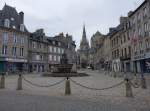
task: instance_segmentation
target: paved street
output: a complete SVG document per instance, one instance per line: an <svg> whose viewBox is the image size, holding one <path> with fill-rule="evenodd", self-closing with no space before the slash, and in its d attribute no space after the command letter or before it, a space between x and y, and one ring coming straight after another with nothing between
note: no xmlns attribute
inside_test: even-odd
<svg viewBox="0 0 150 111"><path fill-rule="evenodd" d="M125 95L125 89L124 84L118 87L112 89L101 91L94 91L82 88L83 87L77 86L71 82L71 85L72 93L69 97L64 95L65 87L65 82L62 83L56 86L48 88L43 88L32 86L24 81L23 82L23 90L21 91L16 91L17 81L17 77L15 76L9 76L7 77L6 78L6 89L2 90L1 88L0 93L0 111L51 111L104 111L150 111L150 91L149 89L145 90L140 89L142 88L137 89L133 89L134 98L126 98ZM120 82L124 78L114 78L104 74L97 71L88 71L88 72L91 76L87 77L83 77L71 78L74 80L80 83L90 87L101 88L110 86ZM47 84L51 84L56 82L62 80L62 78L54 78L50 77L46 78L44 77L40 77L40 75L26 75L25 77L29 80L35 83L44 85ZM148 79L149 81L149 77L147 77ZM150 84L150 82L147 83Z"/></svg>

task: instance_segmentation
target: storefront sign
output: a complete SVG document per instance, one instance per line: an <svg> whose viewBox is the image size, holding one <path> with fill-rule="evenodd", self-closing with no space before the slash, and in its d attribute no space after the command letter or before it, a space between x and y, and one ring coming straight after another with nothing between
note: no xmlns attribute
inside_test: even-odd
<svg viewBox="0 0 150 111"><path fill-rule="evenodd" d="M4 61L6 60L2 57L0 57L0 61Z"/></svg>
<svg viewBox="0 0 150 111"><path fill-rule="evenodd" d="M146 53L146 57L145 55L146 58L150 58L150 53Z"/></svg>
<svg viewBox="0 0 150 111"><path fill-rule="evenodd" d="M150 70L150 59L149 61L145 61L146 69L149 70Z"/></svg>
<svg viewBox="0 0 150 111"><path fill-rule="evenodd" d="M134 60L136 60L145 59L145 54L140 55L136 56L135 55Z"/></svg>
<svg viewBox="0 0 150 111"><path fill-rule="evenodd" d="M27 60L25 59L19 59L9 58L4 59L9 62L27 62Z"/></svg>

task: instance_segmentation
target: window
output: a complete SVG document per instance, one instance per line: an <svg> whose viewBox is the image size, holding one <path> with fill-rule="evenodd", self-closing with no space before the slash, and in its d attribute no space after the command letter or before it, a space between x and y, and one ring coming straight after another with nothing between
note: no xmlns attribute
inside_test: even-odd
<svg viewBox="0 0 150 111"><path fill-rule="evenodd" d="M7 45L3 45L2 48L2 54L5 55L7 54Z"/></svg>
<svg viewBox="0 0 150 111"><path fill-rule="evenodd" d="M5 19L4 24L5 27L9 28L10 27L10 23L9 19Z"/></svg>
<svg viewBox="0 0 150 111"><path fill-rule="evenodd" d="M49 55L49 61L52 61L52 55Z"/></svg>
<svg viewBox="0 0 150 111"><path fill-rule="evenodd" d="M62 49L62 55L64 53L64 49Z"/></svg>
<svg viewBox="0 0 150 111"><path fill-rule="evenodd" d="M11 17L11 21L14 21L14 19L15 18Z"/></svg>
<svg viewBox="0 0 150 111"><path fill-rule="evenodd" d="M38 60L40 60L40 55L35 55L35 59Z"/></svg>
<svg viewBox="0 0 150 111"><path fill-rule="evenodd" d="M16 29L16 26L11 27L14 29Z"/></svg>
<svg viewBox="0 0 150 111"><path fill-rule="evenodd" d="M137 16L138 21L140 21L141 17L140 13L138 13Z"/></svg>
<svg viewBox="0 0 150 111"><path fill-rule="evenodd" d="M20 31L23 31L24 33L24 24L20 24Z"/></svg>
<svg viewBox="0 0 150 111"><path fill-rule="evenodd" d="M56 53L58 53L58 46L56 49Z"/></svg>
<svg viewBox="0 0 150 111"><path fill-rule="evenodd" d="M24 56L24 48L20 48L20 56Z"/></svg>
<svg viewBox="0 0 150 111"><path fill-rule="evenodd" d="M147 15L147 8L145 7L143 11L144 11L144 17L148 16Z"/></svg>
<svg viewBox="0 0 150 111"><path fill-rule="evenodd" d="M40 60L43 60L44 57L42 56L44 55L40 55Z"/></svg>
<svg viewBox="0 0 150 111"><path fill-rule="evenodd" d="M36 48L36 42L32 42L32 47L35 48Z"/></svg>
<svg viewBox="0 0 150 111"><path fill-rule="evenodd" d="M125 47L124 51L125 55L123 56L127 57L127 49Z"/></svg>
<svg viewBox="0 0 150 111"><path fill-rule="evenodd" d="M13 42L16 43L17 43L17 38L16 34L13 34Z"/></svg>
<svg viewBox="0 0 150 111"><path fill-rule="evenodd" d="M124 44L126 41L126 36L124 34Z"/></svg>
<svg viewBox="0 0 150 111"><path fill-rule="evenodd" d="M6 43L7 45L8 41L8 34L9 33L5 32L3 34L3 43L5 44Z"/></svg>
<svg viewBox="0 0 150 111"><path fill-rule="evenodd" d="M60 55L61 51L60 53L60 48L58 48L58 52Z"/></svg>
<svg viewBox="0 0 150 111"><path fill-rule="evenodd" d="M131 46L128 46L128 53L130 57L131 55Z"/></svg>
<svg viewBox="0 0 150 111"><path fill-rule="evenodd" d="M12 55L15 56L17 55L17 47L12 47Z"/></svg>
<svg viewBox="0 0 150 111"><path fill-rule="evenodd" d="M139 44L140 51L141 50L143 50L143 45L141 41Z"/></svg>
<svg viewBox="0 0 150 111"><path fill-rule="evenodd" d="M60 62L60 56L58 56L58 62Z"/></svg>
<svg viewBox="0 0 150 111"><path fill-rule="evenodd" d="M37 43L37 46L40 50L42 48L42 44L41 43Z"/></svg>
<svg viewBox="0 0 150 111"><path fill-rule="evenodd" d="M146 48L149 48L149 42L150 41L146 40Z"/></svg>
<svg viewBox="0 0 150 111"><path fill-rule="evenodd" d="M24 44L24 38L22 36L20 39L20 43L23 44Z"/></svg>
<svg viewBox="0 0 150 111"><path fill-rule="evenodd" d="M121 39L121 45L123 43L122 40L122 36Z"/></svg>
<svg viewBox="0 0 150 111"><path fill-rule="evenodd" d="M56 47L54 47L54 53L56 53Z"/></svg>
<svg viewBox="0 0 150 111"><path fill-rule="evenodd" d="M53 41L53 45L55 45L55 41Z"/></svg>
<svg viewBox="0 0 150 111"><path fill-rule="evenodd" d="M54 57L54 61L56 61L57 60L55 55Z"/></svg>
<svg viewBox="0 0 150 111"><path fill-rule="evenodd" d="M134 52L137 52L137 45L134 45Z"/></svg>
<svg viewBox="0 0 150 111"><path fill-rule="evenodd" d="M149 28L148 23L145 23L144 26L144 31L147 32Z"/></svg>
<svg viewBox="0 0 150 111"><path fill-rule="evenodd" d="M142 34L141 28L139 27L138 31L138 35L141 36Z"/></svg>
<svg viewBox="0 0 150 111"><path fill-rule="evenodd" d="M58 46L61 46L61 44L62 43L58 42Z"/></svg>
<svg viewBox="0 0 150 111"><path fill-rule="evenodd" d="M123 50L122 48L121 52L122 58L123 56Z"/></svg>
<svg viewBox="0 0 150 111"><path fill-rule="evenodd" d="M49 51L52 52L52 46L49 46Z"/></svg>

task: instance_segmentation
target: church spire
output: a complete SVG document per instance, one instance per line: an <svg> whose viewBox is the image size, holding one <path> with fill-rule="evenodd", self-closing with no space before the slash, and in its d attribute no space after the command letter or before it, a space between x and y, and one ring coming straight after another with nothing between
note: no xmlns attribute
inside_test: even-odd
<svg viewBox="0 0 150 111"><path fill-rule="evenodd" d="M86 35L85 24L83 26L83 31L82 40L85 40L86 39Z"/></svg>

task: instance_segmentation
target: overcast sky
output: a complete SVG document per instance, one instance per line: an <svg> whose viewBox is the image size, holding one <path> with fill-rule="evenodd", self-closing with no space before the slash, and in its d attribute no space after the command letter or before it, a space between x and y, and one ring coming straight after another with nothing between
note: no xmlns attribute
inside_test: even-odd
<svg viewBox="0 0 150 111"><path fill-rule="evenodd" d="M80 41L82 36L82 29L84 22L86 26L87 36L90 41L91 36L98 30L103 34L107 34L109 30L109 27L113 27L117 25L119 22L119 17L122 16L126 16L128 12L128 11L133 10L141 4L144 0L0 0L0 9L2 8L5 3L5 2L9 5L16 7L17 11L23 11L25 14L25 24L29 31L33 32L34 31L39 28L44 28L45 32L48 36L53 36L61 32L68 33L72 35L78 46L79 46Z"/></svg>

